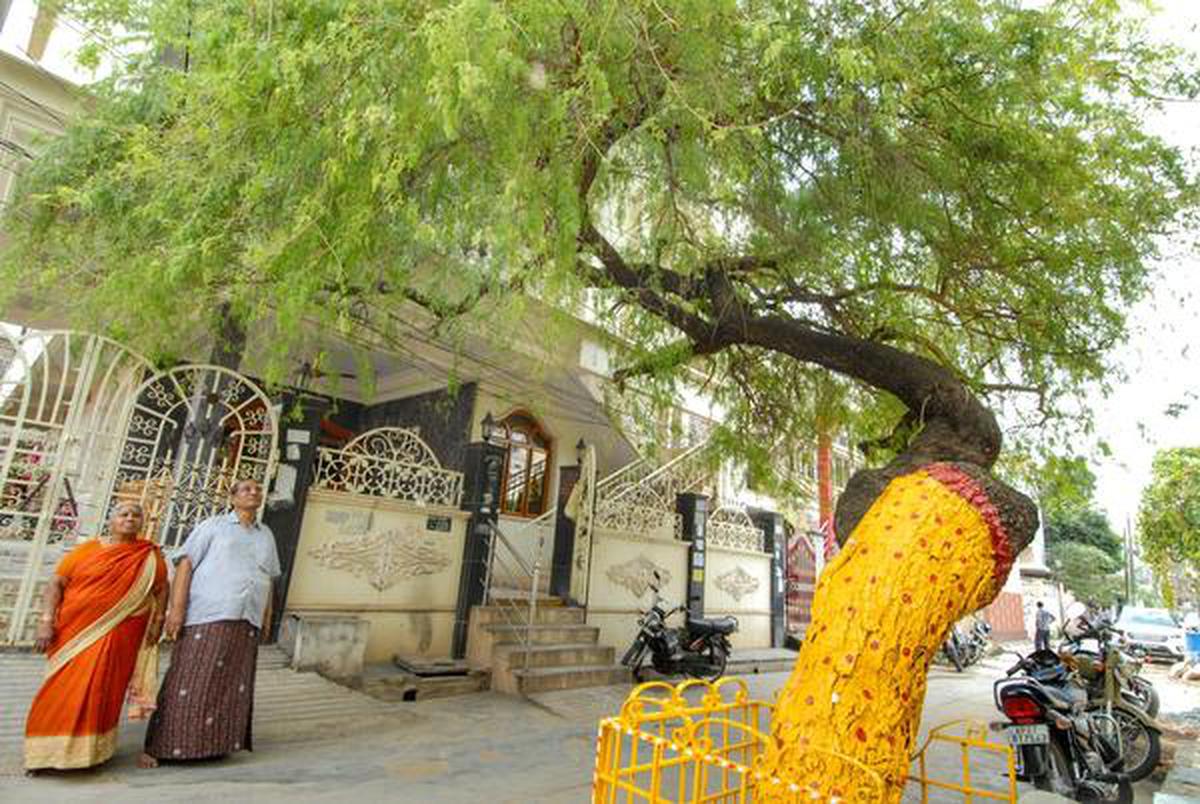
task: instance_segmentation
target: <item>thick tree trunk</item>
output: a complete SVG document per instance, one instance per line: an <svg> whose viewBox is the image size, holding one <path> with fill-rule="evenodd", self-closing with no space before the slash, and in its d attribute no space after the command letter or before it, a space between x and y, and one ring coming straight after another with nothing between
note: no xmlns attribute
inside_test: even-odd
<svg viewBox="0 0 1200 804"><path fill-rule="evenodd" d="M884 469L857 472L839 499L834 521L844 549L823 573L814 599L813 618L792 676L778 702L773 723L773 744L757 768L815 793L812 798L899 801L922 708L928 665L955 620L988 604L1003 586L1015 555L1033 538L1037 512L1030 500L990 475L1003 441L996 418L951 370L926 358L877 341L836 332L781 314L761 314L745 301L729 265L754 265L754 258L710 262L702 276L631 264L590 224L583 225L579 240L603 268L581 265L583 273L597 276L600 284L622 288L634 302L687 335L693 355L715 354L733 345L753 346L788 355L895 395L921 429L905 450ZM759 791L758 800L794 800L797 794L786 785ZM581 181L582 199L595 174L595 158ZM870 778L881 779L884 790L871 791Z"/></svg>
<svg viewBox="0 0 1200 804"><path fill-rule="evenodd" d="M894 474L856 522L839 555L822 574L814 600L813 617L794 670L779 699L773 721L774 748L767 771L828 799L899 801L919 725L929 664L955 621L991 602L1003 585L1015 556L1031 538L1037 517L1031 502L971 463L930 463ZM875 488L884 472L858 474L851 484ZM875 779L882 780L884 791L875 790Z"/></svg>

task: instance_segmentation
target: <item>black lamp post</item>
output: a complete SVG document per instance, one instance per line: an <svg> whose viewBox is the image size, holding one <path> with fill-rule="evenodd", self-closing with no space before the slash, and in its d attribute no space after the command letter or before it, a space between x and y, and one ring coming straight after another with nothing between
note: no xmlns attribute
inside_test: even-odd
<svg viewBox="0 0 1200 804"><path fill-rule="evenodd" d="M492 451L485 451L483 465L486 481L481 499L481 512L489 513L495 500L492 491L496 486L500 470L500 457ZM490 411L487 411L481 422L481 437L485 444L494 445L503 428L497 424Z"/></svg>
<svg viewBox="0 0 1200 804"><path fill-rule="evenodd" d="M492 443L493 439L497 436L500 428L495 421L490 411L487 411L481 422L481 436L483 441L487 443Z"/></svg>

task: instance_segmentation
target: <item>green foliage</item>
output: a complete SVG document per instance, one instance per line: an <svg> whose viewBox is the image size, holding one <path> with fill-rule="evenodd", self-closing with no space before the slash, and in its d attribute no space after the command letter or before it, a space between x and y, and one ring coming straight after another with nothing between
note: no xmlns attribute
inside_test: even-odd
<svg viewBox="0 0 1200 804"><path fill-rule="evenodd" d="M1100 550L1113 561L1121 562L1123 551L1122 539L1113 531L1104 513L1091 509L1076 509L1063 511L1053 511L1048 514L1045 524L1045 540L1048 549L1062 543L1072 543L1088 545Z"/></svg>
<svg viewBox="0 0 1200 804"><path fill-rule="evenodd" d="M1149 41L1117 3L857 0L591 0L444 0L273 0L76 0L67 4L90 27L143 49L119 75L95 88L89 110L27 170L8 216L0 285L160 356L185 354L226 300L277 379L296 353L327 347L331 334L364 348L403 349L417 337L460 343L481 331L502 342L531 299L575 311L587 301L628 346L631 384L659 403L686 386L705 386L728 416L733 446L761 465L774 445L810 437L817 422L850 419L854 432L879 434L898 404L763 346L736 346L711 353L680 338L671 312L717 320L720 306L695 291L719 274L756 313L798 321L813 330L887 343L946 364L978 393L1036 399L1035 421L1063 414L1077 389L1106 375L1105 351L1125 335L1125 309L1144 295L1157 242L1194 209L1190 164L1142 126L1161 93L1196 88L1182 55ZM602 270L608 242L637 274L636 288L616 289Z"/></svg>
<svg viewBox="0 0 1200 804"><path fill-rule="evenodd" d="M1169 605L1174 605L1179 578L1200 575L1200 448L1176 448L1157 451L1153 461L1151 481L1143 491L1138 516L1139 539L1147 562L1153 567L1163 595Z"/></svg>
<svg viewBox="0 0 1200 804"><path fill-rule="evenodd" d="M1087 509L1093 505L1096 485L1096 478L1085 457L1050 455L1039 469L1036 486L1041 506L1051 514L1077 512ZM1111 533L1109 525L1105 519L1101 525ZM1096 516L1104 520L1103 515L1092 512Z"/></svg>
<svg viewBox="0 0 1200 804"><path fill-rule="evenodd" d="M1061 541L1047 547L1047 562L1058 581L1078 599L1104 606L1111 605L1120 596L1123 587L1120 572L1120 563L1103 550L1092 545L1069 541Z"/></svg>

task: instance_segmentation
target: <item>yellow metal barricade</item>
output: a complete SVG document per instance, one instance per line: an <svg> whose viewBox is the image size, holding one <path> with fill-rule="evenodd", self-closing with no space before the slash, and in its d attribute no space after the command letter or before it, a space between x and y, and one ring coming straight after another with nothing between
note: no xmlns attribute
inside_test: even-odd
<svg viewBox="0 0 1200 804"><path fill-rule="evenodd" d="M965 802L972 802L978 799L985 799L1012 802L1017 802L1015 758L1014 750L1009 744L989 741L987 725L976 721L959 720L945 723L931 729L923 745L914 758L919 768L919 775L909 777L909 781L920 785L923 804L929 801L929 791L930 787L961 793ZM943 745L953 746L958 750L962 776L956 781L932 779L928 770L928 754L931 748ZM973 778L971 764L972 752L994 755L1003 765L1006 789L1000 790L981 787L978 777ZM961 734L950 732L957 727L961 730Z"/></svg>
<svg viewBox="0 0 1200 804"><path fill-rule="evenodd" d="M875 772L853 759L830 751L811 750L808 755L820 758L822 767L836 771L813 779L795 779L779 774L780 764L769 749L771 704L751 698L742 679L729 678L713 683L693 680L674 686L660 681L639 685L629 696L618 715L600 723L593 786L593 802L607 804L630 802L706 804L712 802L744 804L755 801L880 801L885 792L884 782Z"/></svg>
<svg viewBox="0 0 1200 804"><path fill-rule="evenodd" d="M598 733L592 797L593 804L667 804L687 804L768 802L880 802L890 797L882 776L853 758L831 751L814 748L781 757L770 739L771 703L752 699L743 680L729 677L715 683L692 680L674 686L664 682L650 682L633 689L617 716L602 719ZM929 801L930 787L960 793L967 802L983 799L1017 801L1013 753L1008 745L988 742L985 728L966 723L964 735L950 733L959 720L934 728L914 760L919 766L919 776L910 776L907 782L919 785L923 802ZM970 753L983 751L1002 758L1007 769L1007 791L1001 792L978 786L971 773ZM931 778L926 755L932 747L950 744L961 750L962 777L959 781ZM805 767L821 769L805 779Z"/></svg>

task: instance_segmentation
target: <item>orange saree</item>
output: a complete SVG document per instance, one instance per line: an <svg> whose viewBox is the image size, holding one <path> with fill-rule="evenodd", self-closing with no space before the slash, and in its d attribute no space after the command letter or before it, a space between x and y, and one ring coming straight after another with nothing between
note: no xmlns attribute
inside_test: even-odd
<svg viewBox="0 0 1200 804"><path fill-rule="evenodd" d="M146 707L152 707L157 681L157 646L144 644L145 631L156 604L156 594L166 582L166 565L155 543L142 540L108 546L91 539L64 556L55 572L66 581L56 620L54 638L47 652L49 665L43 685L33 701L26 724L25 761L26 769L88 767L105 761L114 753L122 703L129 689L130 717L145 716Z"/></svg>

